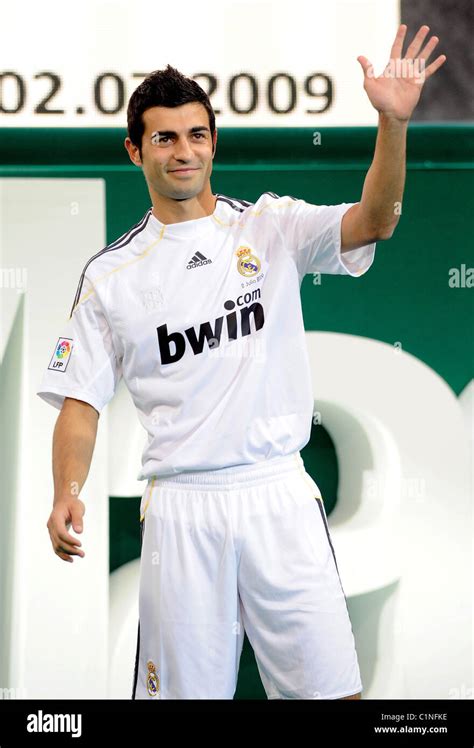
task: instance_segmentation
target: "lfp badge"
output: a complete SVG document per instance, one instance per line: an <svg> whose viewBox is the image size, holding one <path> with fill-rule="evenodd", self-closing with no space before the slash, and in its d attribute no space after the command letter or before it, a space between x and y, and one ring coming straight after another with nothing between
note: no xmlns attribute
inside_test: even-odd
<svg viewBox="0 0 474 748"><path fill-rule="evenodd" d="M50 362L48 368L57 371L65 371L67 367L71 354L73 346L73 340L66 338L59 338Z"/></svg>
<svg viewBox="0 0 474 748"><path fill-rule="evenodd" d="M237 269L242 275L248 277L256 275L260 271L261 265L260 261L248 246L240 246L235 253L237 256Z"/></svg>

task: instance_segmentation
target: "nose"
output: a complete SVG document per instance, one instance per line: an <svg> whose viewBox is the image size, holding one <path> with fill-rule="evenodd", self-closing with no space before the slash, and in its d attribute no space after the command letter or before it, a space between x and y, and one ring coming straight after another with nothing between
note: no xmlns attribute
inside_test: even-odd
<svg viewBox="0 0 474 748"><path fill-rule="evenodd" d="M177 141L175 145L173 154L175 158L180 161L191 161L194 155L191 147L186 137L180 137Z"/></svg>

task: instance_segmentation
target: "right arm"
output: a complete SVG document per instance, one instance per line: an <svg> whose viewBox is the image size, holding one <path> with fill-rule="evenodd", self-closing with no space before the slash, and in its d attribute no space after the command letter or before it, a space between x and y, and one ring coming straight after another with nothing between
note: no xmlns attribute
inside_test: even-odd
<svg viewBox="0 0 474 748"><path fill-rule="evenodd" d="M72 523L75 532L82 532L82 518L85 512L85 505L79 498L79 494L88 476L97 434L99 414L90 404L80 400L66 397L56 423L53 435L53 463L54 493L53 508L47 524L53 548L56 554L65 561L73 562L71 555L85 556L84 552L77 547L82 545L79 540L68 533L68 529Z"/></svg>

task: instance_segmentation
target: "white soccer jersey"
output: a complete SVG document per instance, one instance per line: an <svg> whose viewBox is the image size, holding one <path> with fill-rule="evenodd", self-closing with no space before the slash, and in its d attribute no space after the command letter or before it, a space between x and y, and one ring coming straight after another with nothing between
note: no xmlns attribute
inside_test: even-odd
<svg viewBox="0 0 474 748"><path fill-rule="evenodd" d="M305 274L315 272L360 276L374 263L375 243L344 253L340 253L342 216L354 203L316 206L294 197L263 193L254 204L218 194L213 215L165 226L148 209L141 221L128 232L89 259L82 272L70 316L63 326L36 394L60 410L65 395L91 404L99 413L112 398L122 375L148 435L137 480L195 470L209 470L256 462L301 450L309 441L314 403L299 289Z"/></svg>

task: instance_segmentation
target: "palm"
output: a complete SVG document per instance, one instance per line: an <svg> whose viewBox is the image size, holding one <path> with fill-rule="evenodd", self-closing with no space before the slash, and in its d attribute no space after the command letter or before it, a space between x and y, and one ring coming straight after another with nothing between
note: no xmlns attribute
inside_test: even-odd
<svg viewBox="0 0 474 748"><path fill-rule="evenodd" d="M361 56L357 58L361 65L364 72L364 88L374 108L381 112L400 120L408 120L417 104L425 81L446 61L446 55L441 55L427 67L426 62L440 39L432 37L420 53L425 37L429 30L429 26L421 26L407 50L405 57L402 57L402 49L407 27L402 24L398 30L391 50L390 59L382 74L378 77L374 77L373 67L367 58Z"/></svg>

